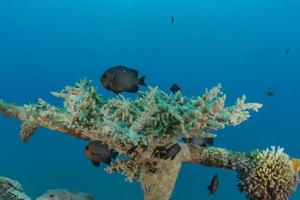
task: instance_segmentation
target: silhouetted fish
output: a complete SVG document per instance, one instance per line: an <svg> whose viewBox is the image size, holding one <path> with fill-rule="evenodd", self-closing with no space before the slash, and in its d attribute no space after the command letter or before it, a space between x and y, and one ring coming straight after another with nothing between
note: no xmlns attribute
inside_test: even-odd
<svg viewBox="0 0 300 200"><path fill-rule="evenodd" d="M178 145L177 143L173 145L169 148L164 147L166 146L158 147L156 148L153 153L152 156L157 157L161 159L166 159L164 160L171 158L172 161L180 151L181 149L180 145Z"/></svg>
<svg viewBox="0 0 300 200"><path fill-rule="evenodd" d="M274 96L275 94L275 89L273 88L268 88L267 93L268 96Z"/></svg>
<svg viewBox="0 0 300 200"><path fill-rule="evenodd" d="M116 94L118 94L122 92L127 92L136 93L139 89L138 85L141 85L146 86L146 85L144 81L145 80L145 76L138 78L138 71L124 66L116 66L111 68L104 72L104 73L101 77L101 82L105 88L112 91Z"/></svg>
<svg viewBox="0 0 300 200"><path fill-rule="evenodd" d="M285 51L285 55L288 55L290 51L290 49L288 47Z"/></svg>
<svg viewBox="0 0 300 200"><path fill-rule="evenodd" d="M86 157L90 160L91 160L92 164L96 167L100 166L101 161L102 162L109 165L111 162L113 158L114 160L118 153L112 150L109 150L106 144L105 146L101 141L91 141L85 148L84 153Z"/></svg>
<svg viewBox="0 0 300 200"><path fill-rule="evenodd" d="M171 23L174 24L175 22L175 17L173 16L171 16Z"/></svg>
<svg viewBox="0 0 300 200"><path fill-rule="evenodd" d="M170 87L171 92L175 94L177 92L181 90L181 89L178 85L174 83L171 87L171 89Z"/></svg>
<svg viewBox="0 0 300 200"><path fill-rule="evenodd" d="M212 179L210 184L207 189L208 189L209 193L210 194L214 194L218 188L219 182L218 178L218 174L215 174Z"/></svg>

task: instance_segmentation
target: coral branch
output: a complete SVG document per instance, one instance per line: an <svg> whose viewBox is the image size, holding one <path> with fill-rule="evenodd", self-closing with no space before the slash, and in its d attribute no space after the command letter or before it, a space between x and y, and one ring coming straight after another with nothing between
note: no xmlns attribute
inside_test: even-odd
<svg viewBox="0 0 300 200"><path fill-rule="evenodd" d="M107 169L108 173L119 172L125 175L129 181L141 181L146 200L157 199L165 200L170 199L181 165L187 163L196 163L207 166L231 169L237 171L240 179L240 190L246 192L248 199L274 199L273 195L278 194L285 200L295 190L297 177L292 164L287 155L280 151L260 151L249 154L235 152L220 148L205 148L180 142L184 138L203 138L215 131L229 125L235 126L248 119L250 110L258 111L262 105L255 103L246 103L246 96L239 98L233 106L225 107L226 96L222 94L220 85L210 90L206 90L202 97L192 98L185 97L179 92L174 95L169 95L156 88L149 87L147 91L141 92L138 99L133 100L120 96L110 99L105 99L98 94L96 88L92 87L90 81L84 79L73 87L68 86L60 92L52 92L53 95L64 100L63 107L55 107L41 99L35 104L18 106L0 101L0 112L7 116L16 118L23 122L21 129L21 140L26 141L31 137L38 127L43 127L68 134L77 138L90 141L99 140L110 148L122 155L122 159L117 159ZM265 168L260 161L266 160L278 167L266 172L268 177L268 173L283 181L260 182L261 189L258 194L253 194L251 177L259 172L254 167ZM165 160L153 156L154 150L173 146L176 142L181 150L174 160L169 159ZM273 183L280 184L287 192L283 192L277 187L273 187Z"/></svg>

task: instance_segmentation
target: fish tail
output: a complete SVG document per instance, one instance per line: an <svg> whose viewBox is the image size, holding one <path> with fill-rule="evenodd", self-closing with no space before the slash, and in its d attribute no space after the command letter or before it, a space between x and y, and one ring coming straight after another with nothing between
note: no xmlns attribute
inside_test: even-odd
<svg viewBox="0 0 300 200"><path fill-rule="evenodd" d="M139 85L146 86L148 85L145 83L145 76L142 76L139 80Z"/></svg>

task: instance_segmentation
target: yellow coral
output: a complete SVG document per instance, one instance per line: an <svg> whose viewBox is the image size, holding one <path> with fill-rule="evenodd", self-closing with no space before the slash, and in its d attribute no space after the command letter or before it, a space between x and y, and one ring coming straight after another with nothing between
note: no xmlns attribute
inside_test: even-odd
<svg viewBox="0 0 300 200"><path fill-rule="evenodd" d="M247 167L242 170L239 175L240 180L239 185L239 189L247 195L248 199L253 200L287 200L296 189L298 177L293 168L293 166L288 155L284 153L282 148L270 147L272 148L262 151L256 150L251 153L248 162L246 162Z"/></svg>

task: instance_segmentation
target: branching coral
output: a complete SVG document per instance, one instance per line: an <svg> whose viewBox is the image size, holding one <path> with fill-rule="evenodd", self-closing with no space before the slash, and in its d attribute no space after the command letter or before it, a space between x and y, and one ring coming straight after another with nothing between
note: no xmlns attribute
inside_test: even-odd
<svg viewBox="0 0 300 200"><path fill-rule="evenodd" d="M81 139L91 141L98 140L123 155L121 159L117 159L107 169L108 173L119 172L124 174L129 181L140 181L144 192L145 199L166 200L171 196L181 164L193 162L208 166L220 167L235 170L240 173L241 186L250 199L255 199L249 195L250 185L246 180L249 170L259 166L259 162L251 157L255 154L248 155L244 153L234 152L225 149L210 147L205 148L180 142L184 138L198 138L205 137L215 131L229 125L235 126L248 119L250 110L258 111L262 105L255 103L246 103L246 96L239 98L233 106L225 107L226 96L221 93L221 85L206 91L201 97L191 98L185 97L179 92L174 95L170 95L156 88L149 87L147 91L141 92L136 100L127 99L121 95L111 99L106 99L98 94L96 88L92 87L90 81L82 80L73 87L67 87L60 92L52 92L54 96L64 99L63 107L56 107L51 105L43 100L39 100L38 104L33 104L22 106L0 102L0 111L6 116L12 116L22 121L21 138L26 142L39 126L65 133ZM164 160L153 156L154 150L160 147L174 145L177 142L180 146L180 151L174 160ZM288 177L295 177L295 171L286 170L291 163L287 157L277 168L285 174L279 178ZM282 187L288 187L290 191L294 191L295 185L288 186L284 184ZM280 191L273 187L268 187L276 194ZM282 184L286 182L277 181L276 183ZM284 166L283 162L289 163ZM249 182L255 181L249 179ZM286 196L290 195L290 192Z"/></svg>

